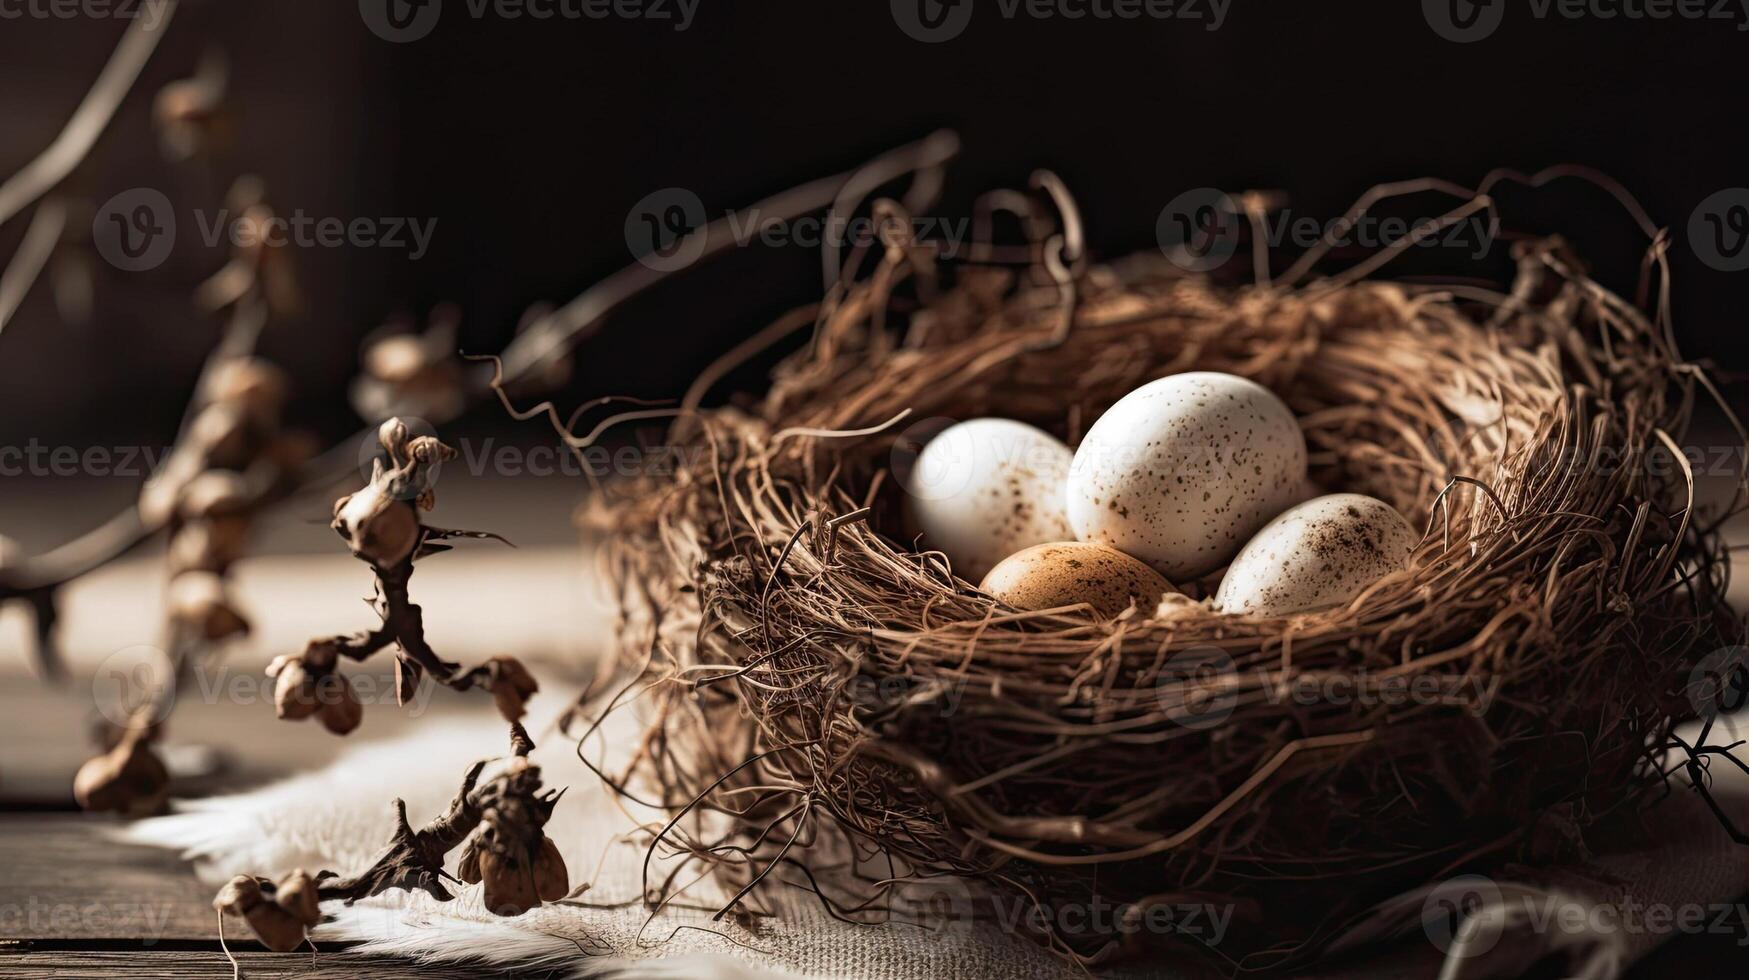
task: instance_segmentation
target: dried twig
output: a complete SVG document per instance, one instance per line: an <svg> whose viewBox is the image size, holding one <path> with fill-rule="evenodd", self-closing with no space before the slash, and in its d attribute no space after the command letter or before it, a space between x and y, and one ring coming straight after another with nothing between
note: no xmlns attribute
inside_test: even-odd
<svg viewBox="0 0 1749 980"><path fill-rule="evenodd" d="M278 882L249 875L235 876L216 896L213 905L221 913L244 917L259 939L273 951L288 952L307 942L307 930L320 922L320 902L339 901L347 905L392 890L422 891L441 903L455 898L445 882L482 883L485 906L495 914L513 916L564 897L571 891L565 863L543 829L563 792L543 790L539 768L527 760L534 746L521 724L511 723L512 758L505 770L482 785L476 785L487 763L474 763L463 777L461 788L445 812L418 830L409 824L404 800L393 800L396 822L388 847L365 871L346 877L325 870L312 877L300 869ZM443 870L448 853L466 842L457 877Z"/></svg>
<svg viewBox="0 0 1749 980"><path fill-rule="evenodd" d="M408 585L416 560L451 549L446 540L463 537L502 539L490 533L437 528L425 524L420 514L434 506L436 469L456 452L432 436L411 437L406 423L395 417L379 427L379 440L390 461L375 460L369 484L335 502L333 528L345 539L354 556L367 563L375 575L380 626L368 632L313 639L301 654L278 656L267 669L277 679L275 705L280 718L294 720L316 716L335 734L349 734L362 720L362 708L347 679L336 671L341 658L363 660L391 645L397 648L396 694L404 704L424 673L458 692L480 686L492 693L500 712L513 723L525 715L525 702L539 687L523 665L513 657L496 657L469 671L438 656L425 639L421 607L411 601Z"/></svg>
<svg viewBox="0 0 1749 980"><path fill-rule="evenodd" d="M150 16L141 16L132 21L94 84L56 139L43 153L0 185L0 226L59 183L83 160L120 106L166 31L177 6L177 0L163 0L154 4Z"/></svg>

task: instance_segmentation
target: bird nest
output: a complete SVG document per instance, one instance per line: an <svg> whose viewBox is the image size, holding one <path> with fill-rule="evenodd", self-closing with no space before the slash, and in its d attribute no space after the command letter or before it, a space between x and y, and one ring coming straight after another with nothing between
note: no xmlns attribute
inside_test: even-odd
<svg viewBox="0 0 1749 980"><path fill-rule="evenodd" d="M1585 847L1585 829L1656 796L1674 724L1697 715L1690 680L1705 657L1740 640L1741 624L1724 602L1728 563L1718 529L1740 498L1709 514L1698 507L1686 430L1710 383L1676 352L1667 319L1592 282L1558 240L1520 240L1510 289L1405 285L1356 277L1221 286L1152 255L1099 266L1078 259L1078 231L1033 242L1026 262L942 265L895 226L819 304L771 327L734 356L812 326L812 341L777 366L762 397L707 411L695 407L724 367L706 373L673 430L675 471L641 480L606 509L607 560L623 606L619 645L650 706L650 727L620 788L674 811L656 846L714 867L743 899L780 882L812 890L833 914L862 922L890 916L906 882L960 876L1041 909L1100 902L1133 916L1152 905L1219 900L1238 912L1222 954L1256 965L1308 950L1374 901L1449 873ZM992 416L1023 420L1070 442L1120 397L1151 379L1194 369L1245 375L1278 393L1299 417L1316 483L1385 499L1427 530L1410 563L1339 608L1274 619L1219 615L1202 602L1219 575L1186 586L1191 598L1102 619L1089 609L1019 612L984 594L914 535L905 513L904 470L937 421ZM1125 948L1130 929L1077 927L1049 914L1026 919L1054 948L1092 962ZM1646 266L1652 293L1663 289L1661 241Z"/></svg>

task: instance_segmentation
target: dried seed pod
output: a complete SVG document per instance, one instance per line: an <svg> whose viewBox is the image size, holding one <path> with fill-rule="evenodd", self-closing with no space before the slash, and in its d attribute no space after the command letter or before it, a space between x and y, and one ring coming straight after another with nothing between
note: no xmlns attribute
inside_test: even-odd
<svg viewBox="0 0 1749 980"><path fill-rule="evenodd" d="M75 799L82 809L93 812L117 812L130 817L151 815L161 811L168 797L169 776L167 770L149 746L150 734L145 727L128 729L113 749L86 762L76 773L73 786Z"/></svg>
<svg viewBox="0 0 1749 980"><path fill-rule="evenodd" d="M306 666L316 672L330 672L338 665L340 656L340 646L334 638L321 638L309 641L300 657Z"/></svg>
<svg viewBox="0 0 1749 980"><path fill-rule="evenodd" d="M399 417L391 417L383 422L378 429L378 442L392 460L399 464L406 459L406 448L410 438L408 425Z"/></svg>
<svg viewBox="0 0 1749 980"><path fill-rule="evenodd" d="M433 436L418 436L406 442L407 457L412 463L423 466L446 461L456 457L456 451Z"/></svg>
<svg viewBox="0 0 1749 980"><path fill-rule="evenodd" d="M481 881L482 875L480 863L480 846L478 836L469 839L464 846L463 852L458 865L457 876L460 880L468 884L477 884Z"/></svg>
<svg viewBox="0 0 1749 980"><path fill-rule="evenodd" d="M507 721L519 721L526 713L525 704L539 689L538 683L523 665L514 657L503 656L491 658L486 662L487 680L485 685L491 692L498 710Z"/></svg>
<svg viewBox="0 0 1749 980"><path fill-rule="evenodd" d="M349 702L353 707L340 706L332 721L324 714L323 723L341 735L357 727L362 713L348 682L335 672L339 656L339 646L331 639L317 639L309 642L301 654L276 656L266 669L267 676L276 677L275 698L276 715L283 720L300 720L316 714L339 702Z"/></svg>
<svg viewBox="0 0 1749 980"><path fill-rule="evenodd" d="M190 522L177 529L171 539L167 552L167 564L173 575L188 571L222 572L243 556L249 529L248 519L241 517L223 517Z"/></svg>
<svg viewBox="0 0 1749 980"><path fill-rule="evenodd" d="M209 641L217 641L249 632L249 624L230 602L222 579L215 573L204 571L184 571L173 578L167 591L167 608L171 621L178 626L192 630Z"/></svg>
<svg viewBox="0 0 1749 980"><path fill-rule="evenodd" d="M407 384L429 367L431 357L420 337L412 334L400 333L384 336L369 345L363 355L363 365L367 373L375 379L392 384Z"/></svg>
<svg viewBox="0 0 1749 980"><path fill-rule="evenodd" d="M380 567L393 567L411 554L420 537L420 527L417 513L412 502L395 498L387 489L386 480L373 477L372 484L337 501L332 526L347 542L348 546L356 556Z"/></svg>
<svg viewBox="0 0 1749 980"><path fill-rule="evenodd" d="M285 953L298 949L306 940L306 926L296 915L275 903L265 901L249 909L243 916L261 943L271 951Z"/></svg>
<svg viewBox="0 0 1749 980"><path fill-rule="evenodd" d="M298 911L290 909L264 894L263 879L240 875L233 878L218 892L212 904L218 912L243 917L263 945L275 952L292 952L305 942L307 926L319 920L319 913L307 922L304 916L305 898L297 897ZM288 881L304 873L297 871ZM310 899L315 897L311 888Z"/></svg>
<svg viewBox="0 0 1749 980"><path fill-rule="evenodd" d="M321 446L313 434L301 430L276 434L263 449L261 456L283 472L295 472L320 452Z"/></svg>
<svg viewBox="0 0 1749 980"><path fill-rule="evenodd" d="M337 673L330 673L321 682L319 717L324 726L331 732L338 735L346 735L358 727L362 720L363 709L350 682L343 676Z"/></svg>
<svg viewBox="0 0 1749 980"><path fill-rule="evenodd" d="M275 658L266 669L268 676L276 678L274 701L277 717L283 720L301 720L314 714L320 706L316 697L315 678L302 657L295 655L283 655Z"/></svg>
<svg viewBox="0 0 1749 980"><path fill-rule="evenodd" d="M224 140L231 128L225 122L224 104L227 76L226 68L221 58L207 57L194 76L170 82L158 91L153 101L152 116L166 154L173 160L185 159Z"/></svg>
<svg viewBox="0 0 1749 980"><path fill-rule="evenodd" d="M205 395L210 402L229 405L239 409L253 424L270 429L276 427L287 396L289 382L284 372L276 366L260 358L242 357L230 359L216 366L206 382Z"/></svg>
<svg viewBox="0 0 1749 980"><path fill-rule="evenodd" d="M248 483L241 474L230 470L207 470L197 475L182 486L178 498L178 512L185 521L236 515L246 510L254 500Z"/></svg>
<svg viewBox="0 0 1749 980"><path fill-rule="evenodd" d="M261 879L246 875L237 875L228 881L217 893L212 903L214 909L222 913L240 917L245 916L247 911L266 900L261 888Z"/></svg>
<svg viewBox="0 0 1749 980"><path fill-rule="evenodd" d="M437 325L424 334L394 333L380 335L368 341L362 353L364 372L354 383L351 399L360 413L369 417L403 414L431 417L454 415L462 406L461 373L452 358L455 347L455 323Z"/></svg>
<svg viewBox="0 0 1749 980"><path fill-rule="evenodd" d="M263 202L249 205L238 218L232 240L240 245L237 255L247 258L262 258L271 250L282 248L286 243L286 236L273 225L276 217L274 209Z"/></svg>
<svg viewBox="0 0 1749 980"><path fill-rule="evenodd" d="M537 894L543 902L552 902L564 898L570 891L567 867L554 842L543 833L538 851L534 860L534 877Z"/></svg>
<svg viewBox="0 0 1749 980"><path fill-rule="evenodd" d="M489 845L482 848L479 860L483 890L483 900L486 908L494 914L502 916L517 916L541 905L530 861L526 853L514 846L505 848Z"/></svg>
<svg viewBox="0 0 1749 980"><path fill-rule="evenodd" d="M142 520L151 526L161 526L169 521L178 508L183 489L189 481L203 471L202 452L183 446L174 451L166 461L146 482L141 490L138 507Z"/></svg>
<svg viewBox="0 0 1749 980"><path fill-rule="evenodd" d="M317 886L314 878L301 868L295 870L277 883L273 899L275 903L289 912L306 927L313 927L321 921Z"/></svg>
<svg viewBox="0 0 1749 980"><path fill-rule="evenodd" d="M206 466L240 470L246 468L252 457L250 433L247 416L238 406L222 403L208 404L197 414L187 433L187 442Z"/></svg>

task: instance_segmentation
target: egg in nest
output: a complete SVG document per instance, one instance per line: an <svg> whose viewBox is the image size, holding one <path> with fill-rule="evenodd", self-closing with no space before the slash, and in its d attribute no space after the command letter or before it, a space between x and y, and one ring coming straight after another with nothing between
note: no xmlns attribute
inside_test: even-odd
<svg viewBox="0 0 1749 980"><path fill-rule="evenodd" d="M1164 594L1175 590L1171 583L1145 564L1123 553L1101 545L1069 541L1035 545L1008 557L995 566L980 584L980 590L1018 609L1034 611L1087 603L1102 617L1115 617L1133 603L1146 614L1152 612Z"/></svg>
<svg viewBox="0 0 1749 980"><path fill-rule="evenodd" d="M1264 527L1241 551L1223 577L1213 603L1220 612L1267 616L1280 616L1345 604L1387 574L1403 569L1422 537L1393 506L1372 497L1349 492L1318 497L1287 510Z"/></svg>
<svg viewBox="0 0 1749 980"><path fill-rule="evenodd" d="M925 445L906 481L911 513L922 535L922 546L944 552L958 575L975 582L1005 557L1033 545L1073 538L1066 513L1065 488L1073 453L1065 444L1033 426L1007 419L985 418L959 422L942 431Z"/></svg>
<svg viewBox="0 0 1749 980"><path fill-rule="evenodd" d="M1211 372L1189 372L1155 380L1125 395L1094 423L1075 454L1068 482L1068 517L1078 540L1108 545L1144 561L1173 581L1192 580L1225 564L1258 529L1294 502L1306 480L1306 446L1293 412L1272 391L1243 377Z"/></svg>

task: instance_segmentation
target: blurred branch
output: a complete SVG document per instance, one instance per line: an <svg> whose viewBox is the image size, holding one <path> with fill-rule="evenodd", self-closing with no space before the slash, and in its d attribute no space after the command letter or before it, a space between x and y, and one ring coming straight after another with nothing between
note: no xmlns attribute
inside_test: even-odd
<svg viewBox="0 0 1749 980"><path fill-rule="evenodd" d="M0 600L24 597L53 590L131 552L164 528L166 521L146 521L137 505L131 504L103 524L68 543L12 567L0 568ZM247 301L239 303L207 358L188 405L177 444L181 442L190 418L204 403L204 389L215 365L224 361L246 356L253 350L265 322L265 304L252 294Z"/></svg>
<svg viewBox="0 0 1749 980"><path fill-rule="evenodd" d="M875 186L911 171L939 167L957 152L958 140L951 132L943 131L890 151L858 168L799 185L691 231L688 238L701 237L705 245L699 259L720 255L739 243L732 228L752 221L783 221L826 208L842 198L844 187L870 186L869 172L884 176ZM672 273L634 262L584 291L568 303L531 325L506 347L502 356L502 383L508 386L537 375L555 358L567 355L576 344L590 335L605 316L629 300L666 280ZM131 506L100 527L71 542L13 568L0 568L0 600L58 587L133 550L163 528L142 520L137 508ZM375 438L375 424L340 442L306 465L296 484L277 499L328 486L357 471L359 440ZM214 355L233 354L260 329L239 315ZM466 391L469 406L491 399L494 390L484 374ZM452 418L429 418L430 424L443 424Z"/></svg>
<svg viewBox="0 0 1749 980"><path fill-rule="evenodd" d="M64 179L84 158L115 114L167 29L176 7L176 0L164 0L156 17L139 17L132 22L94 84L54 142L43 153L0 186L0 225L5 223Z"/></svg>
<svg viewBox="0 0 1749 980"><path fill-rule="evenodd" d="M0 277L0 333L3 331L42 271L60 238L65 226L66 208L58 202L49 201L37 209L17 252Z"/></svg>
<svg viewBox="0 0 1749 980"><path fill-rule="evenodd" d="M856 168L791 188L697 228L673 246L682 253L694 239L704 243L698 260L716 256L740 244L733 231L757 222L761 228L773 222L788 221L814 211L839 205L908 172L930 171L941 166L957 153L959 142L953 131L939 130L918 141L893 149ZM504 384L514 385L552 357L562 355L583 338L612 310L666 279L670 273L636 261L593 286L562 307L530 326L502 352Z"/></svg>

